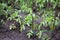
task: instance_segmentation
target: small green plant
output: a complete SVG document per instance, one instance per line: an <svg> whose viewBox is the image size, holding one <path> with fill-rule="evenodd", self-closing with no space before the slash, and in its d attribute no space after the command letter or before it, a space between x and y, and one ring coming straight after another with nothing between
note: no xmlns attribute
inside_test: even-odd
<svg viewBox="0 0 60 40"><path fill-rule="evenodd" d="M20 32L21 32L26 29L25 28L24 24L23 23L20 28Z"/></svg>
<svg viewBox="0 0 60 40"><path fill-rule="evenodd" d="M30 37L33 36L33 31L31 30L30 29L27 33L28 38L32 38Z"/></svg>
<svg viewBox="0 0 60 40"><path fill-rule="evenodd" d="M54 13L53 11L48 12L50 11L48 11L42 15L43 19L42 24L47 27L49 26L51 30L54 30L55 28L59 23L59 18L55 18Z"/></svg>
<svg viewBox="0 0 60 40"><path fill-rule="evenodd" d="M19 23L20 27L19 26L20 30L18 31L23 32L21 31L25 30L25 25L24 27L23 21L21 17L18 13L18 11L16 11L12 14L11 15L8 19L8 20L12 21L13 20ZM10 29L13 29L13 26L11 26Z"/></svg>
<svg viewBox="0 0 60 40"><path fill-rule="evenodd" d="M50 39L47 34L45 34L42 36L42 40L50 40Z"/></svg>
<svg viewBox="0 0 60 40"><path fill-rule="evenodd" d="M37 38L41 38L42 36L43 31L40 30L36 35L39 37Z"/></svg>
<svg viewBox="0 0 60 40"><path fill-rule="evenodd" d="M11 15L8 19L11 20L17 19L15 18L18 17L18 12L16 11L12 14Z"/></svg>

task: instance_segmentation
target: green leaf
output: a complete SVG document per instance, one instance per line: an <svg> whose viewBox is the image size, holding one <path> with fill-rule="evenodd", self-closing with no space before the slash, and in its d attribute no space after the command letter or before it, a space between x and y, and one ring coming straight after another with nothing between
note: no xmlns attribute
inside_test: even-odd
<svg viewBox="0 0 60 40"><path fill-rule="evenodd" d="M39 31L36 35L39 37L37 38L41 38L42 36L43 31Z"/></svg>

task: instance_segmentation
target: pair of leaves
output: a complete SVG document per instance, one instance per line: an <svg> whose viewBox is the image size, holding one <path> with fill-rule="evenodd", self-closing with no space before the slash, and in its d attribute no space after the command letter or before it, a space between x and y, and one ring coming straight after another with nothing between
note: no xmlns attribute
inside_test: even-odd
<svg viewBox="0 0 60 40"><path fill-rule="evenodd" d="M33 31L31 30L29 30L27 34L28 38L31 38L29 37L33 36Z"/></svg>

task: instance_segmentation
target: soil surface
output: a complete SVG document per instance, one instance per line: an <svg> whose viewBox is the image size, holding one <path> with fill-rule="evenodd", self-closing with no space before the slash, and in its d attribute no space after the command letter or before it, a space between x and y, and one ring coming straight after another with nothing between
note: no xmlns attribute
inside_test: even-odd
<svg viewBox="0 0 60 40"><path fill-rule="evenodd" d="M40 40L37 38L29 38L31 39L27 38L26 34L26 30L20 33L18 30L9 30L5 28L1 28L3 29L0 29L0 40ZM26 29L29 30L29 28Z"/></svg>

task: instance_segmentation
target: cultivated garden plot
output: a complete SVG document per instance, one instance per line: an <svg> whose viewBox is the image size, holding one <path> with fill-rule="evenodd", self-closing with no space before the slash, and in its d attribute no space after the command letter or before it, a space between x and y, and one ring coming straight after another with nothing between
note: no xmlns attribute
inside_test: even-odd
<svg viewBox="0 0 60 40"><path fill-rule="evenodd" d="M60 0L0 0L0 40L60 40Z"/></svg>

